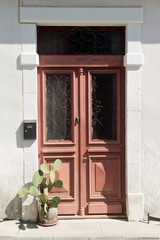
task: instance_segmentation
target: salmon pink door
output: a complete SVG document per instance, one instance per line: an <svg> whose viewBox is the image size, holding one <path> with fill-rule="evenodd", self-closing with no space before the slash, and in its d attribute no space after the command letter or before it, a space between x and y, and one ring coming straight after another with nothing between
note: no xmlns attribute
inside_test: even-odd
<svg viewBox="0 0 160 240"><path fill-rule="evenodd" d="M39 164L46 163L51 168L54 161L59 157L62 161L62 167L58 172L56 178L63 179L64 185L62 189L53 188L50 197L60 195L62 200L59 206L58 211L60 215L67 215L114 214L120 214L125 212L124 171L124 127L125 123L124 112L124 80L123 55L84 55L40 55L40 66L38 70L38 117L39 121L38 128L39 150Z"/></svg>

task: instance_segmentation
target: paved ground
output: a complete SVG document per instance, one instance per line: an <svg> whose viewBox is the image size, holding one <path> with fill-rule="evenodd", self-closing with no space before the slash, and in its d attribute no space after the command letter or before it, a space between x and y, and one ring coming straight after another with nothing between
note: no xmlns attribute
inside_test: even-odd
<svg viewBox="0 0 160 240"><path fill-rule="evenodd" d="M153 239L156 240L160 240L160 222L156 222L152 221L148 224L139 222L139 223L132 222L128 222L124 220L99 219L98 219L74 219L70 220L60 220L56 226L48 227L42 227L36 224L30 223L25 223L25 224L15 220L9 221L0 221L0 240L33 240L37 239L41 240L67 240L71 239L80 240L80 239L87 240L97 240L95 239L102 240L127 240L144 239L149 240Z"/></svg>

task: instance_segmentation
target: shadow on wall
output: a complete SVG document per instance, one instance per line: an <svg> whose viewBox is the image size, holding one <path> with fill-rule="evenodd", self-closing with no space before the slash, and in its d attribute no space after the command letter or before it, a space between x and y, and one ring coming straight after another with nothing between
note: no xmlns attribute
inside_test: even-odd
<svg viewBox="0 0 160 240"><path fill-rule="evenodd" d="M22 72L23 68L21 65L21 63L20 54L17 59L17 70L21 70Z"/></svg>
<svg viewBox="0 0 160 240"><path fill-rule="evenodd" d="M22 212L22 217L23 221L32 222L36 222L38 217L38 205L37 198L34 197L34 199L31 195L27 195L27 196L22 198L22 203L23 207ZM34 183L30 182L23 187L27 188L29 190L30 187L34 185L32 184Z"/></svg>
<svg viewBox="0 0 160 240"><path fill-rule="evenodd" d="M5 211L6 217L5 216L4 220L11 219L19 219L21 218L22 208L22 199L19 199L16 195L13 200L9 203Z"/></svg>
<svg viewBox="0 0 160 240"><path fill-rule="evenodd" d="M16 133L16 138L17 148L27 148L31 147L35 140L24 140L23 135L23 121L17 130Z"/></svg>
<svg viewBox="0 0 160 240"><path fill-rule="evenodd" d="M27 196L22 199L18 198L17 196L17 194L11 202L10 202L6 208L5 212L6 216L3 220L6 220L17 219L21 220L23 216L24 221L26 219L28 219L28 216L32 216L34 214L36 220L37 214L37 210L36 205L37 207L37 202L36 198L31 198L31 199L28 203L27 201ZM33 184L30 182L26 184L23 187L27 188L29 191L29 189ZM22 207L22 203L23 205L23 210ZM27 203L25 203L26 201Z"/></svg>

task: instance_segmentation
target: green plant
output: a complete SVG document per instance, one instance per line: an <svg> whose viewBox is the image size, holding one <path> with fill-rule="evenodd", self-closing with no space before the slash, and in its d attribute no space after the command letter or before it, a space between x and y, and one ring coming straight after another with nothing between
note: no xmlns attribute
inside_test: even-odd
<svg viewBox="0 0 160 240"><path fill-rule="evenodd" d="M32 181L33 185L29 188L29 191L27 188L23 187L20 189L17 195L20 198L22 198L28 194L34 197L39 197L39 212L41 216L42 219L45 219L50 208L52 207L57 208L60 201L61 200L59 196L56 196L51 199L49 199L48 194L52 189L53 187L60 188L64 185L63 184L62 180L56 180L55 182L55 171L59 170L62 164L61 160L57 158L53 164L53 166L52 170L49 170L48 166L44 164L41 164L40 166L40 170L38 170L34 173ZM46 175L49 175L49 180L47 181ZM44 175L45 173L45 177Z"/></svg>

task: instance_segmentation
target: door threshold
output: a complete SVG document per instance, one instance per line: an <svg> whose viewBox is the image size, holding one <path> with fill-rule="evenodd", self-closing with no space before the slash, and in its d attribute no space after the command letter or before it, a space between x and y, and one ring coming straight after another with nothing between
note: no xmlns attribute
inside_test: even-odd
<svg viewBox="0 0 160 240"><path fill-rule="evenodd" d="M127 216L125 215L87 215L83 216L77 215L68 215L64 216L61 215L57 217L62 220L63 220L67 219L65 220L70 219L122 219L127 220Z"/></svg>

